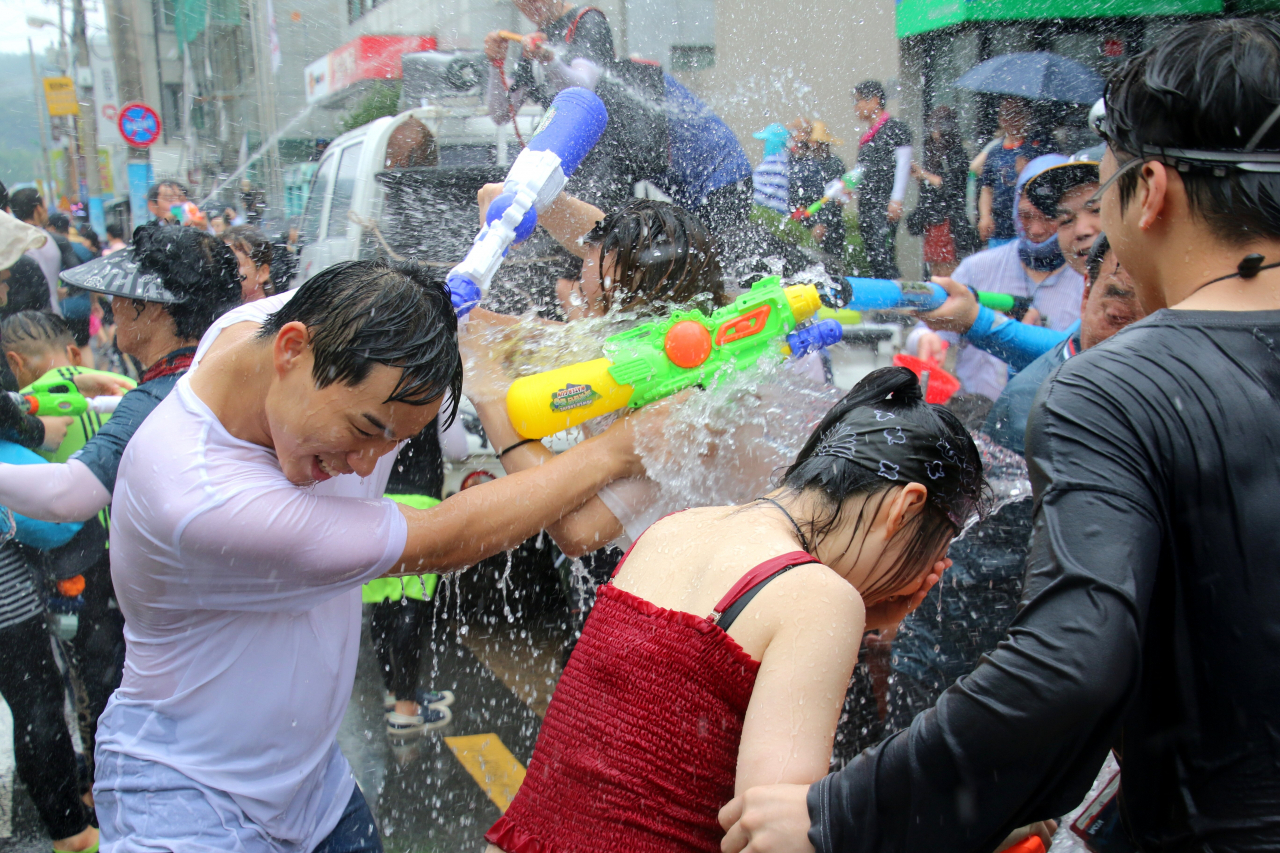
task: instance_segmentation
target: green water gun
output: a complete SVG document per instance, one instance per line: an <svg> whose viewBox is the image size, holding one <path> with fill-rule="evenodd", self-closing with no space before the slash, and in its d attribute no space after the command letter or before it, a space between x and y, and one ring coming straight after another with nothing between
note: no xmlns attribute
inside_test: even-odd
<svg viewBox="0 0 1280 853"><path fill-rule="evenodd" d="M811 284L784 286L778 276L764 278L730 304L708 315L698 310L678 311L608 338L604 346L605 357L520 378L513 383L507 394L507 411L512 424L523 438L543 438L623 407L638 408L694 385L705 385L723 371L748 369L769 353L797 356L841 341L844 327L834 318L808 322L822 306L817 288Z"/></svg>
<svg viewBox="0 0 1280 853"><path fill-rule="evenodd" d="M20 393L10 392L11 396L24 413L46 417L64 416L77 417L88 411L109 414L114 411L121 398L112 396L87 398L82 394L72 380L60 376L56 370L47 373L23 389Z"/></svg>
<svg viewBox="0 0 1280 853"><path fill-rule="evenodd" d="M28 414L45 417L52 416L78 416L89 410L89 403L73 382L50 372L28 386L19 394L13 395L21 408Z"/></svg>
<svg viewBox="0 0 1280 853"><path fill-rule="evenodd" d="M803 220L815 215L830 201L844 194L853 192L861 182L864 171L862 166L858 166L830 182L824 187L824 195L818 200L806 207L798 207L791 215L792 220Z"/></svg>

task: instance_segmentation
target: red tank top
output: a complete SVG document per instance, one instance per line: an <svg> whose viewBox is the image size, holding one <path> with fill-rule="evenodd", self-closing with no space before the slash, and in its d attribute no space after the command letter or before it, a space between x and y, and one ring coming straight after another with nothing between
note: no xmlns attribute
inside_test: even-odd
<svg viewBox="0 0 1280 853"><path fill-rule="evenodd" d="M718 853L723 833L717 821L718 810L733 797L741 730L759 666L720 626L721 616L749 598L770 578L796 565L817 562L810 554L798 550L766 561L739 580L708 617L662 608L609 584L604 585L554 693L521 788L508 810L484 836L508 853L669 853L676 850Z"/></svg>

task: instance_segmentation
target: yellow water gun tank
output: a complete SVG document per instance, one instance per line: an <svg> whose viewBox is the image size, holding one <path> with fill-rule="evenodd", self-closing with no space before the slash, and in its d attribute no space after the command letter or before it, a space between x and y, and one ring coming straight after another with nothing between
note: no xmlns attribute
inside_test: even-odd
<svg viewBox="0 0 1280 853"><path fill-rule="evenodd" d="M609 358L599 358L520 378L513 383L507 394L507 411L513 425L522 438L540 438L557 433L596 417L626 407L633 393L632 386L618 384L609 372L612 362Z"/></svg>

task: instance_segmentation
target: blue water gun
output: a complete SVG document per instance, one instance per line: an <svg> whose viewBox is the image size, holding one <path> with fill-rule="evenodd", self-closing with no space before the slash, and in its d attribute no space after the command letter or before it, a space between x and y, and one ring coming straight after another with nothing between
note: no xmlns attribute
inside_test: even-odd
<svg viewBox="0 0 1280 853"><path fill-rule="evenodd" d="M930 282L897 281L886 279L847 277L846 281L851 290L846 308L859 311L879 310L902 311L931 311L940 307L947 298L947 293L940 285ZM1001 293L977 291L971 288L980 305L1009 315L1015 319L1021 319L1031 306L1030 298Z"/></svg>
<svg viewBox="0 0 1280 853"><path fill-rule="evenodd" d="M540 124L512 165L504 182L503 191L488 208L483 226L464 260L448 273L447 281L453 305L459 316L464 317L483 297L493 277L510 247L528 238L537 226L537 214L553 202L585 156L596 144L608 121L608 113L600 98L585 88L571 87L557 95Z"/></svg>

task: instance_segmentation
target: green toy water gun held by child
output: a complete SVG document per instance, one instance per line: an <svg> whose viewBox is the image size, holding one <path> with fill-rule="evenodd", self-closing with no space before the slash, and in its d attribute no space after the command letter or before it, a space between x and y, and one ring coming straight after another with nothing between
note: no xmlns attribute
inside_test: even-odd
<svg viewBox="0 0 1280 853"><path fill-rule="evenodd" d="M50 372L22 390L21 393L8 392L24 413L43 417L78 416L90 410L104 414L110 414L119 403L120 397L100 397L86 398L71 380L59 376L54 372Z"/></svg>
<svg viewBox="0 0 1280 853"><path fill-rule="evenodd" d="M507 396L507 412L516 430L523 438L542 438L627 406L638 408L692 386L709 384L721 371L750 369L767 355L796 357L842 340L842 324L832 319L807 322L823 306L814 284L783 285L778 276L761 279L746 293L709 316L698 310L677 311L606 339L604 357L521 378L512 384Z"/></svg>

